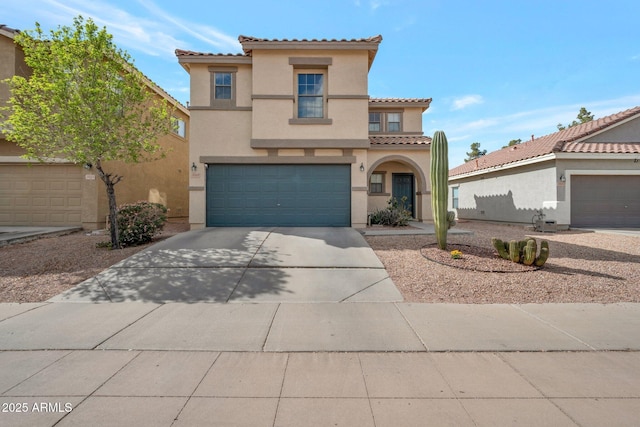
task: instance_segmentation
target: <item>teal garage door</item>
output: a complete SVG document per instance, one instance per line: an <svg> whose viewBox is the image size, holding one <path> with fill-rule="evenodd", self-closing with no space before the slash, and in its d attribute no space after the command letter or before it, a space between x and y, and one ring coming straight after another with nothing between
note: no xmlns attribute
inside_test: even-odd
<svg viewBox="0 0 640 427"><path fill-rule="evenodd" d="M351 225L351 188L350 165L212 165L207 168L206 198L207 226L322 226L347 227Z"/></svg>

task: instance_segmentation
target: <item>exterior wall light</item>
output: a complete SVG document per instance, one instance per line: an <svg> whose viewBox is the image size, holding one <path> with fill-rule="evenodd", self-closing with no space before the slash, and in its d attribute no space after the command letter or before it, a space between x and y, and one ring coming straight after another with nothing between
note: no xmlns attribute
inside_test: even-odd
<svg viewBox="0 0 640 427"><path fill-rule="evenodd" d="M197 166L194 161L193 163L192 161L192 165L191 168L192 172L196 172L197 170Z"/></svg>
<svg viewBox="0 0 640 427"><path fill-rule="evenodd" d="M565 182L566 180L566 178L564 174L561 174L559 178L560 183L561 182Z"/></svg>
<svg viewBox="0 0 640 427"><path fill-rule="evenodd" d="M361 161L361 164L359 168L361 172L364 172L365 169L363 164Z"/></svg>

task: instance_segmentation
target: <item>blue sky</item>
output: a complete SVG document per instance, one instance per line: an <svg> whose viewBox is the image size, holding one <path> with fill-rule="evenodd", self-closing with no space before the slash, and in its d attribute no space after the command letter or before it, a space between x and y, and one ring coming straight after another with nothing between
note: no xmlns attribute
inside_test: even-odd
<svg viewBox="0 0 640 427"><path fill-rule="evenodd" d="M381 34L383 39L369 76L369 93L373 97L433 98L431 108L423 115L423 129L427 136L444 129L450 142L450 168L462 164L471 143L478 142L489 152L500 148L512 139L525 140L555 132L557 124L572 122L583 105L597 118L640 105L640 36L637 29L640 4L637 0L538 0L534 1L512 0L324 0L320 2L245 0L241 2L218 1L118 0L26 0L7 2L2 7L0 23L16 29L33 29L36 21L46 29L72 24L73 16L90 17L113 34L116 44L131 55L139 69L182 103L188 101L189 76L179 65L174 53L175 48L205 52L237 53L241 51L237 38L240 34L266 38L361 38Z"/></svg>

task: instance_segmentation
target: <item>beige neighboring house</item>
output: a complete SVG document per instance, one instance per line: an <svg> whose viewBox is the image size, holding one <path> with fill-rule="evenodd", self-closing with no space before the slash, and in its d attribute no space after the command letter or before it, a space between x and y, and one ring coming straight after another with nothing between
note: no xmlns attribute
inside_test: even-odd
<svg viewBox="0 0 640 427"><path fill-rule="evenodd" d="M15 144L4 139L0 133L0 226L80 226L89 230L105 228L108 205L104 184L93 169L75 165L63 159L56 159L49 163L40 163L35 160L30 161L21 157L24 151ZM189 174L188 147L189 111L162 89L148 80L149 87L160 97L167 99L175 108L174 113L179 125L175 132L160 139L160 143L167 152L166 158L157 161L135 164L128 164L121 162L105 162L104 167L106 171L125 177L115 188L117 203L122 204L145 200L164 203L168 208L170 217L188 217L188 179ZM0 81L15 75L28 76L30 71L24 61L24 53L12 40L17 31L1 24L0 29ZM0 83L0 105L6 105L10 95L9 86Z"/></svg>
<svg viewBox="0 0 640 427"><path fill-rule="evenodd" d="M458 218L523 223L530 223L537 211L543 211L545 221L554 221L557 228L579 227L640 228L640 107L636 107L551 134L493 152L450 170L449 177L450 198L449 208L457 212Z"/></svg>
<svg viewBox="0 0 640 427"><path fill-rule="evenodd" d="M368 75L383 37L343 40L305 40L269 39L239 36L243 54L218 54L176 50L178 61L190 75L191 95L190 107L191 123L189 162L194 166L189 178L191 228L214 226L329 226L362 227L367 224L369 214L377 208L384 208L391 197L406 197L416 220L430 220L429 150L431 139L422 133L422 116L432 99L371 99L368 92Z"/></svg>

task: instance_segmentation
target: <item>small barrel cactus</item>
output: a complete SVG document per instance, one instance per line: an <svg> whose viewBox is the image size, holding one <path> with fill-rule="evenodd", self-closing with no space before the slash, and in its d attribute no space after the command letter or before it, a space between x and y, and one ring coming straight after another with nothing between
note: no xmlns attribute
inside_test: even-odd
<svg viewBox="0 0 640 427"><path fill-rule="evenodd" d="M547 241L541 241L539 254L537 254L537 243L535 239L530 236L523 240L512 240L508 242L503 241L497 238L492 238L492 243L501 258L513 261L511 262L521 263L528 266L533 265L537 267L543 267L549 256L549 245Z"/></svg>
<svg viewBox="0 0 640 427"><path fill-rule="evenodd" d="M495 248L498 252L498 253L501 257L502 258L508 260L509 258L508 247L508 243L504 242L501 240L496 238L492 238L492 243Z"/></svg>
<svg viewBox="0 0 640 427"><path fill-rule="evenodd" d="M544 265L548 258L549 254L549 249L548 242L546 241L541 241L541 246L540 253L538 257L535 261L535 265L538 267L542 267Z"/></svg>
<svg viewBox="0 0 640 427"><path fill-rule="evenodd" d="M533 264L536 258L537 250L537 244L534 238L526 241L526 246L524 247L522 261L523 264L528 266Z"/></svg>
<svg viewBox="0 0 640 427"><path fill-rule="evenodd" d="M512 262L518 263L520 260L520 246L519 242L515 240L511 240L509 243L509 257Z"/></svg>

